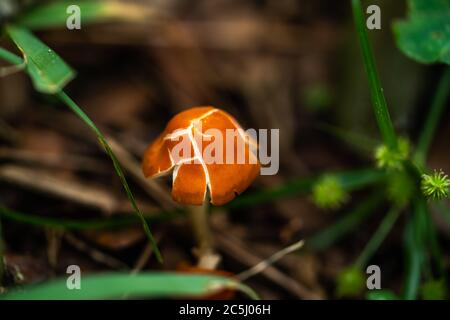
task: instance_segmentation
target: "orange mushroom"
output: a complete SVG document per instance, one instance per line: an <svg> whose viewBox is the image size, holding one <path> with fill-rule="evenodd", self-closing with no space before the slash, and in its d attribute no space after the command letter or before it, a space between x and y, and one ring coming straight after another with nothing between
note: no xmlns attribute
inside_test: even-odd
<svg viewBox="0 0 450 320"><path fill-rule="evenodd" d="M153 143L149 145L145 152L142 164L143 173L146 177L153 178L173 172L172 177L172 197L176 202L186 205L187 212L191 220L198 243L197 254L199 259L198 266L202 268L214 269L221 257L214 253L207 218L206 200L208 195L212 204L217 205L222 205L227 203L245 190L259 174L260 164L256 155L257 144L253 138L245 132L234 118L224 111L213 107L195 107L182 112L176 115L170 120L165 129Z"/></svg>
<svg viewBox="0 0 450 320"><path fill-rule="evenodd" d="M223 110L211 107L195 107L182 112L172 118L163 132L146 150L142 164L144 175L151 178L156 177L173 172L172 198L178 203L190 205L203 205L208 192L213 205L222 205L232 200L236 195L243 192L259 174L260 166L254 151L256 144L252 138L245 134L242 128L234 118ZM206 134L213 128L221 133L224 138L219 149L212 153L213 157L218 152L222 152L223 163L210 163L204 159L204 152L212 144L217 145L216 137L211 137ZM191 152L180 153L175 161L174 153L176 146L183 139L187 139L190 143ZM227 130L235 130L236 134L232 136L233 141L224 141L231 138ZM239 151L245 160L244 163L238 161ZM227 148L227 143L232 143L232 149ZM230 150L234 154L230 157Z"/></svg>

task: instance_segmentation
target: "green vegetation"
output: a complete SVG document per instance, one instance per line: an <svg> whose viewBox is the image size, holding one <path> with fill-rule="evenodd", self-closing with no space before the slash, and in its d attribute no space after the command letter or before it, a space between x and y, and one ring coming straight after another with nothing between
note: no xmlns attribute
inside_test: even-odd
<svg viewBox="0 0 450 320"><path fill-rule="evenodd" d="M444 263L434 223L430 215L430 207L437 202L450 197L450 181L444 172L427 166L427 156L448 98L450 87L450 67L446 66L439 82L433 99L429 104L428 114L417 140L400 137L394 128L378 72L360 0L350 0L356 32L368 81L374 113L382 144L373 150L374 160L371 168L340 172L323 173L318 176L296 178L279 186L260 190L238 197L224 208L231 209L248 207L298 195L308 195L318 208L330 210L344 209L349 211L332 224L305 241L307 246L316 251L322 251L348 236L379 209L388 207L386 213L354 262L339 273L336 279L336 296L341 297L359 297L365 290L364 271L399 220L405 221L403 233L404 275L402 293L398 295L388 290L370 292L366 297L371 300L414 299L443 299L448 297L448 283L443 270ZM90 128L112 161L116 173L137 216L90 220L49 218L22 213L0 206L0 217L38 226L77 230L114 227L141 223L159 262L163 261L148 223L183 217L183 209L144 215L138 207L121 166L103 134L85 113L64 91L65 85L75 77L75 73L60 56L35 36L30 30L60 25L65 22L65 16L59 15L61 2L38 7L4 26L3 30L21 52L22 58L0 47L0 58L14 65L23 65L37 92L54 96ZM245 291L253 298L257 297L250 289L239 283L223 277L160 273L154 272L132 276L120 274L94 275L83 281L84 291L74 293L61 289L66 283L60 280L8 294L6 298L17 299L56 298L79 299L142 296L150 297L201 296L210 292L211 284L216 283ZM430 0L408 0L409 9L407 19L394 22L393 28L398 47L403 53L417 62L450 64L450 20L448 16L450 1ZM88 22L120 17L118 13L99 4L91 5L87 1L79 3L88 11ZM327 105L329 100L320 93L311 93L311 104ZM362 189L369 190L368 196L352 198L350 193ZM2 243L0 237L0 278L3 272ZM346 206L351 198L360 199L349 210ZM442 215L450 222L448 212Z"/></svg>

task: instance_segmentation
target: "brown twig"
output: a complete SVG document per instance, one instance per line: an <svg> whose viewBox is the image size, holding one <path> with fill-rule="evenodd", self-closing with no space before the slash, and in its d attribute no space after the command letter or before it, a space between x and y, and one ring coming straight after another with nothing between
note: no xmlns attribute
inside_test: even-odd
<svg viewBox="0 0 450 320"><path fill-rule="evenodd" d="M118 203L115 197L109 193L101 189L83 184L79 182L65 179L61 179L44 171L36 171L38 170L12 165L0 166L0 179L4 180L38 191L54 195L71 201L102 210L109 213L114 211L118 207Z"/></svg>
<svg viewBox="0 0 450 320"><path fill-rule="evenodd" d="M228 234L226 235L216 228L214 229L215 239L218 247L228 254L231 257L249 267L259 264L263 259L254 254L249 250L237 239ZM273 266L269 266L260 273L262 275L271 281L275 283L297 297L303 299L322 299L319 295L305 287Z"/></svg>
<svg viewBox="0 0 450 320"><path fill-rule="evenodd" d="M0 148L0 159L12 160L49 167L56 168L87 171L99 173L100 172L105 173L109 172L105 168L102 162L89 157L73 154L44 153L21 149L9 148Z"/></svg>

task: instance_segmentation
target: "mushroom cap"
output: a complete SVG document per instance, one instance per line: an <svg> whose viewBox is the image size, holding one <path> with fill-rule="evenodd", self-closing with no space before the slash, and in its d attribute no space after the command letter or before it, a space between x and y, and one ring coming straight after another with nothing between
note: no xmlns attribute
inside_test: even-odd
<svg viewBox="0 0 450 320"><path fill-rule="evenodd" d="M209 107L195 107L179 113L170 120L165 129L154 142L150 144L145 152L142 164L142 169L145 176L151 178L162 176L173 172L172 197L176 202L187 205L200 205L204 202L208 191L212 205L222 205L227 203L245 190L259 174L260 164L255 153L256 143L250 136L246 135L236 120L223 110L207 106ZM234 157L233 161L227 161L227 129L235 130L236 134L233 138ZM222 152L223 162L204 161L203 156L209 145L213 150L212 142L216 150L211 152L212 157ZM190 150L184 149L180 151L176 149L177 144L183 139L187 139ZM213 129L222 134L223 140L216 141L215 136L208 135L209 129ZM237 161L239 152L244 152L245 161ZM177 157L173 157L176 151Z"/></svg>

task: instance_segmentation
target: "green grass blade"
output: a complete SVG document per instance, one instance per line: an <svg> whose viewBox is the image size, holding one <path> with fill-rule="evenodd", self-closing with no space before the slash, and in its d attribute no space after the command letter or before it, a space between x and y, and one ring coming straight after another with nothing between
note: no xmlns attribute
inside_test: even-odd
<svg viewBox="0 0 450 320"><path fill-rule="evenodd" d="M67 9L70 5L75 4L80 7L81 19L81 23L84 24L101 19L105 15L102 9L104 6L101 1L90 0L86 1L55 1L48 3L46 3L36 6L19 17L16 21L17 24L31 29L35 29L66 26L66 22L69 16Z"/></svg>
<svg viewBox="0 0 450 320"><path fill-rule="evenodd" d="M424 249L426 220L425 214L427 214L426 201L423 199L417 199L413 204L413 214L405 228L404 240L406 259L405 263L406 267L405 278L403 292L403 298L407 300L413 300L417 298L420 284L422 271L425 260L425 247Z"/></svg>
<svg viewBox="0 0 450 320"><path fill-rule="evenodd" d="M6 61L13 64L18 65L22 64L24 62L23 59L22 59L13 53L10 52L0 47L0 57Z"/></svg>
<svg viewBox="0 0 450 320"><path fill-rule="evenodd" d="M84 112L67 94L61 91L55 93L56 98L57 97L65 104L95 133L100 143L104 148L113 163L116 172L131 203L134 210L140 218L146 234L149 239L156 256L159 262L162 262L162 257L155 240L145 219L138 207L131 191L120 164L107 142L104 136L92 121ZM18 59L13 59L10 53L4 50L0 54L1 57L11 62ZM44 73L48 70L45 68L40 69L40 73ZM41 76L45 78L42 74Z"/></svg>
<svg viewBox="0 0 450 320"><path fill-rule="evenodd" d="M75 76L75 72L51 49L26 29L16 26L11 25L6 27L7 33L22 53L26 66L27 71L31 78L34 86L37 91L48 94L53 94L63 89L67 83L71 81Z"/></svg>
<svg viewBox="0 0 450 320"><path fill-rule="evenodd" d="M372 102L378 126L384 141L387 146L392 149L397 149L397 138L391 120L389 112L381 84L379 78L372 49L368 37L366 27L365 18L362 10L360 0L352 0L352 8L355 25L357 31L363 58L365 68L367 73Z"/></svg>
<svg viewBox="0 0 450 320"><path fill-rule="evenodd" d="M138 297L153 298L169 298L202 296L207 294L214 293L217 288L231 288L243 291L251 295L251 298L257 299L256 293L248 287L232 279L220 276L164 272L149 272L131 275L126 273L109 273L94 275L82 275L81 280L81 290L69 290L67 287L66 279L59 279L36 285L25 287L21 290L13 291L2 296L0 298L8 300L66 300L128 298Z"/></svg>
<svg viewBox="0 0 450 320"><path fill-rule="evenodd" d="M307 242L308 246L319 251L327 249L329 247L357 228L365 219L369 217L382 202L384 198L383 193L376 193L369 197L349 213L342 217L337 222L313 236Z"/></svg>
<svg viewBox="0 0 450 320"><path fill-rule="evenodd" d="M112 150L106 140L104 136L92 121L65 92L61 91L55 95L74 112L96 135L100 143L104 148L106 152L113 162L114 168L132 205L133 208L141 220L144 229L149 239L154 251L158 261L162 262L162 258L155 240L152 234L145 218L141 212L137 205L133 194L130 189L120 164Z"/></svg>
<svg viewBox="0 0 450 320"><path fill-rule="evenodd" d="M115 216L107 218L76 219L58 218L54 218L36 215L34 214L28 214L10 209L0 205L0 217L10 220L38 227L46 227L59 229L76 230L101 229L106 229L129 226L138 224L141 221L138 216ZM149 222L163 221L175 218L181 216L182 211L176 211L166 212L162 211L145 217L145 220Z"/></svg>
<svg viewBox="0 0 450 320"><path fill-rule="evenodd" d="M386 215L377 229L357 259L356 264L362 269L366 266L369 261L378 249L391 230L398 218L402 210L402 207L392 207Z"/></svg>
<svg viewBox="0 0 450 320"><path fill-rule="evenodd" d="M379 140L371 138L359 133L355 132L342 128L328 124L321 124L318 128L337 138L355 150L362 154L373 156L373 150L380 145Z"/></svg>
<svg viewBox="0 0 450 320"><path fill-rule="evenodd" d="M304 178L296 179L278 186L255 192L241 195L224 207L231 209L259 204L267 203L278 199L309 193L314 185L321 176L315 176ZM341 185L346 191L350 192L381 181L385 176L383 171L375 169L358 169L360 170L345 171L332 173L328 173L339 180Z"/></svg>
<svg viewBox="0 0 450 320"><path fill-rule="evenodd" d="M426 216L427 222L427 240L429 247L431 256L432 256L436 264L437 269L438 274L439 272L439 277L448 277L445 271L446 267L446 263L442 253L442 250L439 242L438 233L430 212L429 208L427 206L427 212Z"/></svg>
<svg viewBox="0 0 450 320"><path fill-rule="evenodd" d="M439 82L435 95L431 104L431 107L429 112L423 129L420 135L418 140L416 152L414 158L417 163L421 167L425 165L427 153L433 138L435 134L436 130L445 108L445 104L449 95L450 85L450 67L447 67Z"/></svg>
<svg viewBox="0 0 450 320"><path fill-rule="evenodd" d="M59 0L37 6L26 12L16 20L16 24L32 29L41 29L55 27L66 27L66 22L70 14L67 13L67 8L71 5L76 5L80 8L81 18L81 28L91 23L100 22L113 19L115 20L144 21L150 18L152 13L148 6L138 4L115 1L95 0L80 0L76 1L68 0Z"/></svg>

